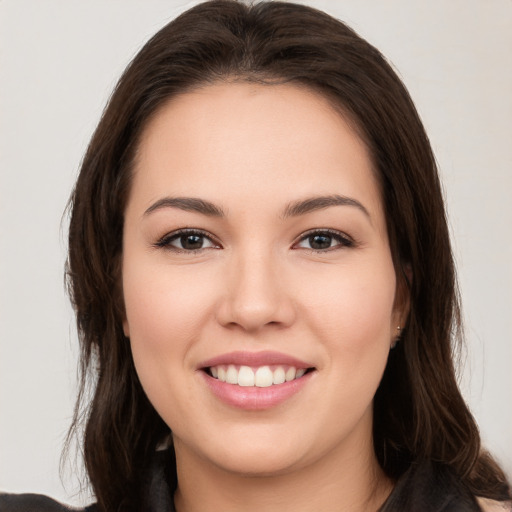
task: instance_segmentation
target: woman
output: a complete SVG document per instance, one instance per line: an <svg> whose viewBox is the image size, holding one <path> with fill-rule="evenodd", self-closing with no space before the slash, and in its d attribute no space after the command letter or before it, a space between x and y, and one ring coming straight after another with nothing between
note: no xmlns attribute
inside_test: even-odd
<svg viewBox="0 0 512 512"><path fill-rule="evenodd" d="M404 87L381 55L344 25L315 10L287 3L263 3L250 7L231 1L212 1L192 9L160 31L140 52L121 78L87 151L71 202L68 278L82 342L83 391L89 371L97 378L93 401L76 407L75 428L83 414L87 417L83 452L99 510L283 510L491 510L510 498L509 486L497 465L481 450L477 428L457 388L451 354L451 336L459 321L453 265L439 182L431 149L416 111ZM17 501L26 507L31 497L3 498Z"/></svg>

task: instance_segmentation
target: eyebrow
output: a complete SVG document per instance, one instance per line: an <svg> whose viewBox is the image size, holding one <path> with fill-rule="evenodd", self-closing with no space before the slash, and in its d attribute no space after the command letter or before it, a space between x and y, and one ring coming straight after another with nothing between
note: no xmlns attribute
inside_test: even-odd
<svg viewBox="0 0 512 512"><path fill-rule="evenodd" d="M371 220L371 217L364 205L355 199L349 197L338 195L330 195L328 196L319 196L293 202L288 204L283 213L283 218L293 217L334 206L350 206L355 207L361 211Z"/></svg>
<svg viewBox="0 0 512 512"><path fill-rule="evenodd" d="M197 212L206 216L221 217L225 216L224 212L221 208L206 200L192 197L166 197L161 199L160 199L151 205L144 213L145 216L155 211L165 208L175 208L187 211Z"/></svg>
<svg viewBox="0 0 512 512"><path fill-rule="evenodd" d="M361 211L371 220L369 212L360 202L355 199L339 195L330 195L328 196L319 196L296 201L289 203L283 211L282 218L295 217L319 210L335 206L350 206L358 208ZM191 197L164 197L151 205L144 213L145 216L155 211L165 208L177 208L186 211L193 211L207 216L218 217L224 217L225 214L222 208L209 201L203 199Z"/></svg>

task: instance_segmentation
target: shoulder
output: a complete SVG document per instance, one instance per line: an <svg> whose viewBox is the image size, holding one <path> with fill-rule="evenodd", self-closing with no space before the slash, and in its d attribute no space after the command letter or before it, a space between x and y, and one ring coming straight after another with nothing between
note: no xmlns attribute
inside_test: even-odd
<svg viewBox="0 0 512 512"><path fill-rule="evenodd" d="M480 507L483 512L512 512L512 503L509 501L505 502L499 501L483 498L477 498L478 503Z"/></svg>
<svg viewBox="0 0 512 512"><path fill-rule="evenodd" d="M39 494L18 494L0 493L0 511L3 512L96 512L96 508L94 505L84 508L75 508L67 506L47 496Z"/></svg>

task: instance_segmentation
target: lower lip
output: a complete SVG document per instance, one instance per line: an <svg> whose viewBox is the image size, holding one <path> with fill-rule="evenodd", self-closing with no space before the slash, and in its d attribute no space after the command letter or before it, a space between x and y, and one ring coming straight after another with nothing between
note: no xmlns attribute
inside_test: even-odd
<svg viewBox="0 0 512 512"><path fill-rule="evenodd" d="M215 396L228 405L245 410L262 410L274 407L284 402L302 390L305 385L309 382L314 372L309 372L297 379L280 384L266 387L245 387L227 383L212 377L205 372L201 371L206 383Z"/></svg>

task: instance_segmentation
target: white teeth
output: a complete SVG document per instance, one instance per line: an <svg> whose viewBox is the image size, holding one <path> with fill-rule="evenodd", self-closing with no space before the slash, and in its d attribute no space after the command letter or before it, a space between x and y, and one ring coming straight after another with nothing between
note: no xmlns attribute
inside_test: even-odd
<svg viewBox="0 0 512 512"><path fill-rule="evenodd" d="M293 367L289 367L287 371L286 370L285 378L287 382L294 380L296 376L296 369Z"/></svg>
<svg viewBox="0 0 512 512"><path fill-rule="evenodd" d="M258 368L255 374L255 385L258 387L270 387L273 383L273 373L267 365L262 367Z"/></svg>
<svg viewBox="0 0 512 512"><path fill-rule="evenodd" d="M250 367L246 366L241 366L238 375L238 385L246 387L253 387L255 383L255 375L253 371Z"/></svg>
<svg viewBox="0 0 512 512"><path fill-rule="evenodd" d="M232 384L237 384L238 382L238 373L234 365L229 365L226 374L226 382Z"/></svg>
<svg viewBox="0 0 512 512"><path fill-rule="evenodd" d="M296 369L295 367L288 367L276 366L273 371L269 366L262 366L254 369L248 366L240 366L238 370L235 365L221 365L209 368L211 376L223 382L244 387L267 387L282 384L285 382L289 382L302 377L306 372L305 368Z"/></svg>
<svg viewBox="0 0 512 512"><path fill-rule="evenodd" d="M283 368L282 367L278 367L273 373L273 384L280 384L284 383L286 379L285 376L285 372Z"/></svg>

